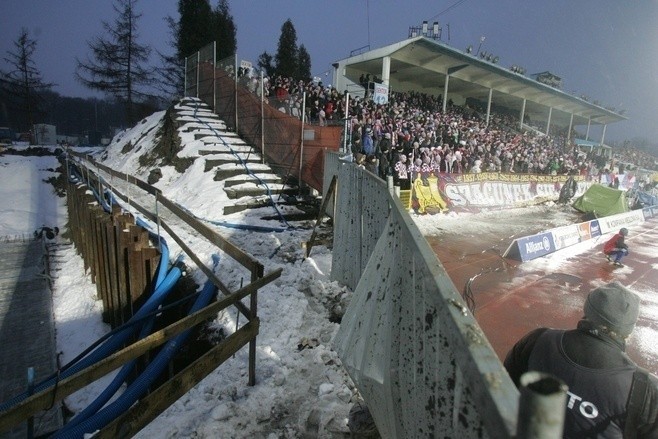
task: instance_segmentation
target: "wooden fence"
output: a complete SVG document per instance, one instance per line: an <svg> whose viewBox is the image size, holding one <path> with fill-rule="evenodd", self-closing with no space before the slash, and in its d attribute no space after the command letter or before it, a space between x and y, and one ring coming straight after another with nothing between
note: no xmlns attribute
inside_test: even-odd
<svg viewBox="0 0 658 439"><path fill-rule="evenodd" d="M160 258L160 251L150 244L148 231L135 224L135 218L129 213L125 213L115 205L109 213L104 210L91 192L89 186L83 183L69 183L67 198L70 231L72 240L78 252L84 260L84 268L89 270L92 282L96 285L97 293L103 304L103 320L114 328L128 321L139 307L143 304L145 295L152 291L154 277Z"/></svg>
<svg viewBox="0 0 658 439"><path fill-rule="evenodd" d="M261 263L201 222L185 209L163 196L159 190L132 176L120 173L94 161L91 157L69 151L70 165L75 165L84 177L85 182L71 185L67 194L69 205L69 231L97 287L109 321L115 324L125 320L145 292L149 291L160 256L159 251L148 244L148 232L135 224L134 218L116 206L109 213L104 210L92 192L102 195L109 188L115 196L134 208L147 219L159 225L197 265L224 296L211 304L130 345L89 367L58 381L57 384L26 398L0 414L0 434L105 375L131 361L139 358L184 331L195 327L229 307L234 307L247 318L236 331L168 380L142 398L127 411L98 432L95 437L132 437L184 394L243 347L249 344L248 386L256 383L256 338L258 334L257 298L258 290L281 276L281 268L265 274ZM158 206L165 208L182 223L192 228L198 236L206 239L245 268L251 275L250 283L236 291L231 291L177 234L175 229L157 214ZM114 178L121 179L155 197L156 214L105 183L101 171ZM240 300L250 296L248 307Z"/></svg>

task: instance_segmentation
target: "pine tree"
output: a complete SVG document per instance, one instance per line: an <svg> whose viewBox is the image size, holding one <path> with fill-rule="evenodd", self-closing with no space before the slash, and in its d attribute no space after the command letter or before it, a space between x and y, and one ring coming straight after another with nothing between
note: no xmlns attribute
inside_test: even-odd
<svg viewBox="0 0 658 439"><path fill-rule="evenodd" d="M276 74L284 77L295 77L298 72L298 52L296 31L290 19L288 19L282 26L275 59L276 64L275 71Z"/></svg>
<svg viewBox="0 0 658 439"><path fill-rule="evenodd" d="M14 111L22 116L15 121L20 131L31 130L35 121L35 117L45 113L45 100L43 96L54 84L44 82L40 72L36 66L33 57L36 49L37 41L30 38L26 28L22 28L18 39L14 42L15 52L7 51L8 56L4 60L13 68L8 72L2 72L1 86L3 98Z"/></svg>
<svg viewBox="0 0 658 439"><path fill-rule="evenodd" d="M227 0L219 0L218 4L212 15L213 20L212 27L213 38L216 43L216 55L218 61L235 55L237 50L236 27L233 20Z"/></svg>
<svg viewBox="0 0 658 439"><path fill-rule="evenodd" d="M151 49L138 43L137 23L141 15L136 12L135 7L137 0L115 0L114 9L118 16L112 25L103 21L103 27L108 38L98 37L88 45L93 54L93 60L89 59L84 63L78 60L76 76L86 87L103 92L114 97L125 105L127 123L132 126L137 118L135 109L137 97L143 100L149 96L141 87L150 85L153 81L152 72L144 66L148 61Z"/></svg>
<svg viewBox="0 0 658 439"><path fill-rule="evenodd" d="M273 65L273 56L266 51L259 56L257 64L259 69L262 70L265 76L273 76L275 72L275 69Z"/></svg>
<svg viewBox="0 0 658 439"><path fill-rule="evenodd" d="M213 41L212 24L212 10L208 0L179 0L178 5L178 10L180 17L177 29L177 55L179 59L183 59L194 54L202 48Z"/></svg>
<svg viewBox="0 0 658 439"><path fill-rule="evenodd" d="M299 46L298 55L298 71L296 75L296 79L301 79L308 82L311 78L311 60L310 55L303 44Z"/></svg>

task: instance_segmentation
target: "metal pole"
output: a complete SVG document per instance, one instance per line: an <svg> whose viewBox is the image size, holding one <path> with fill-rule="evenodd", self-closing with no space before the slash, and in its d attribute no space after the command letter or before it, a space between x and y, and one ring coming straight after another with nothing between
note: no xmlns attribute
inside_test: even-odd
<svg viewBox="0 0 658 439"><path fill-rule="evenodd" d="M346 93L345 114L344 130L343 149L343 153L347 153L347 139L349 132L348 128L349 122L349 105L350 97L349 92Z"/></svg>
<svg viewBox="0 0 658 439"><path fill-rule="evenodd" d="M188 59L189 58L185 57L185 61L184 65L185 70L184 77L184 86L183 97L187 97L188 81Z"/></svg>
<svg viewBox="0 0 658 439"><path fill-rule="evenodd" d="M234 88L235 110L234 108L235 114L235 132L237 135L238 131L238 69L237 52L234 56L234 73L235 81Z"/></svg>
<svg viewBox="0 0 658 439"><path fill-rule="evenodd" d="M522 375L520 381L521 385L520 392L519 411L517 427L517 439L558 439L563 437L563 430L566 407L567 391L568 387L565 383L552 375L535 371L531 371Z"/></svg>
<svg viewBox="0 0 658 439"><path fill-rule="evenodd" d="M155 194L155 212L157 223L157 230L159 249L161 252L162 248L162 237L160 231L160 220L158 208L159 203L158 202L158 192L160 191L156 191Z"/></svg>
<svg viewBox="0 0 658 439"><path fill-rule="evenodd" d="M216 56L216 41L214 41L213 44L213 62L212 66L213 70L213 106L212 110L216 113L216 65L217 61Z"/></svg>
<svg viewBox="0 0 658 439"><path fill-rule="evenodd" d="M298 184L301 195L302 177L303 152L304 144L304 138L305 116L306 92L303 92L302 118L301 129L301 136L299 160L299 171Z"/></svg>
<svg viewBox="0 0 658 439"><path fill-rule="evenodd" d="M261 109L261 145L262 163L265 164L265 147L264 124L264 80L263 69L260 72L260 87Z"/></svg>
<svg viewBox="0 0 658 439"><path fill-rule="evenodd" d="M197 51L197 55L196 72L196 98L199 98L199 91L200 73L200 68L199 70L200 62L200 51Z"/></svg>
<svg viewBox="0 0 658 439"><path fill-rule="evenodd" d="M34 389L35 373L33 367L29 367L27 371L27 390L28 396L32 396ZM32 439L34 436L34 417L30 416L27 421L27 438Z"/></svg>

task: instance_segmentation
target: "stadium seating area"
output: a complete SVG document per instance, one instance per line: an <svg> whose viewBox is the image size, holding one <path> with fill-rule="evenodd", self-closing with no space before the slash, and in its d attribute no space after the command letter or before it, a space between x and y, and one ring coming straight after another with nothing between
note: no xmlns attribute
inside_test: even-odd
<svg viewBox="0 0 658 439"><path fill-rule="evenodd" d="M487 126L485 110L469 106L457 106L448 100L446 111L442 111L442 97L413 92L390 92L388 104L377 104L369 99L350 96L348 107L345 94L320 82L307 82L281 77L265 78L263 90L268 102L283 112L301 118L304 91L306 95L305 119L308 123L321 125L342 124L348 114L348 145L356 161L384 178L392 174L396 184L406 185L403 175L423 174L497 172L547 174L577 174L595 177L607 172L610 165L609 159L596 154L583 152L571 142L567 142L567 132L553 127L550 137L534 131L519 131L517 116L492 112ZM633 148L623 148L615 153L614 160L650 169L656 169L656 158ZM259 77L249 78L246 85L253 93L260 93ZM572 132L571 139L577 134Z"/></svg>

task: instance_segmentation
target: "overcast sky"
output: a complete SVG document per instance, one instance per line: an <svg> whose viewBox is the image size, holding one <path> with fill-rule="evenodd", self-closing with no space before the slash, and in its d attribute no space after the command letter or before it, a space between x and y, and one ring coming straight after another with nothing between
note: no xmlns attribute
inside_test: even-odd
<svg viewBox="0 0 658 439"><path fill-rule="evenodd" d="M298 44L304 44L311 56L313 74L321 76L330 69L332 62L348 57L351 50L367 46L374 49L407 38L409 27L438 20L443 29L443 42L462 50L470 44L477 48L481 35L486 37L481 49L499 56L501 66L521 65L531 74L547 70L563 78L563 90L587 95L607 106L625 109L630 120L608 126L605 140L618 140L640 136L658 142L658 0L636 0L629 2L614 0L453 0L446 2L419 0L398 1L342 0L232 0L229 4L237 29L238 57L255 63L264 50L274 55L283 22L290 17L297 32ZM18 37L21 27L26 27L38 43L35 60L46 81L57 83L55 91L68 96L91 96L74 78L76 58L85 59L88 53L88 41L101 34L103 20L112 22L115 18L111 0L2 0L0 52L0 68L7 69L4 59ZM140 0L136 7L143 14L139 26L142 43L168 53L170 39L164 16L177 17L177 0Z"/></svg>

